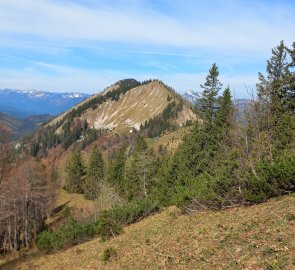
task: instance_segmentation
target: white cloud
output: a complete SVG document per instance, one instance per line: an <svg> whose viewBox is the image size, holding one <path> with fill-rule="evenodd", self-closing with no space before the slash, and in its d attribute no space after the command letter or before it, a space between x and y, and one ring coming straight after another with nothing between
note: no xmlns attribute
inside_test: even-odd
<svg viewBox="0 0 295 270"><path fill-rule="evenodd" d="M270 53L270 49L284 39L289 46L294 40L295 8L286 1L214 0L208 2L195 0L177 1L168 0L156 1L156 7L151 6L152 2L143 0L97 1L79 1L90 5L83 5L70 1L28 0L24 1L14 0L0 0L0 49L4 49L1 58L17 64L15 68L10 68L0 65L0 87L33 88L48 90L74 90L85 91L100 90L117 80L129 77L134 77L140 80L159 77L180 92L190 89L198 90L199 85L203 82L211 63L215 61L223 68L221 77L225 87L228 83L239 97L244 94L245 85L255 85L258 70ZM79 61L74 63L68 60L73 56L73 48L87 50L86 58L105 59L122 61L120 69L115 65L108 69L95 66L80 65ZM125 63L130 65L139 59L140 63L135 66L141 69L132 73L128 68L119 71ZM194 64L201 67L199 73L191 69ZM173 57L173 61L164 61L169 57ZM123 57L132 59L124 62ZM176 58L183 59L177 62Z"/></svg>
<svg viewBox="0 0 295 270"><path fill-rule="evenodd" d="M55 2L43 0L29 0L23 1L12 0L0 2L0 13L1 19L0 32L21 35L32 35L36 37L43 37L66 44L82 46L89 41L107 41L131 43L138 43L182 47L227 49L260 52L276 44L282 39L287 39L287 43L291 41L294 20L290 21L289 16L292 11L282 8L278 13L285 16L281 18L275 17L276 21L270 22L266 19L273 19L273 12L267 6L263 7L265 11L263 17L259 17L262 8L256 6L242 5L245 10L241 10L240 1L231 1L231 15L227 10L208 9L205 15L213 17L199 19L194 17L189 10L185 11L189 14L187 20L150 10L146 10L132 5L124 9L117 9L104 6L88 7L61 1ZM195 1L195 13L199 5L201 11L205 11L203 5ZM178 5L187 6L181 0ZM19 40L25 37L20 35ZM224 5L227 9L230 5Z"/></svg>

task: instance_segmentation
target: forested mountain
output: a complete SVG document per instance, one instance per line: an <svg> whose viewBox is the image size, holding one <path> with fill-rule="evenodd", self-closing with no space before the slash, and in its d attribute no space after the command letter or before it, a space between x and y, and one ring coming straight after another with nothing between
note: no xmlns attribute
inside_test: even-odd
<svg viewBox="0 0 295 270"><path fill-rule="evenodd" d="M194 109L179 95L161 81L153 80L142 82L130 79L120 81L101 92L88 98L56 118L33 134L24 138L17 149L6 142L10 132L5 128L1 130L0 189L1 202L0 239L4 251L31 246L34 242L42 252L56 252L96 237L106 240L122 233L125 226L138 221L166 207L176 205L183 214L209 210L219 210L256 204L295 191L295 42L290 49L282 42L271 51L271 57L267 62L265 75L259 72L257 86L257 99L244 106L246 111L242 120L237 118L230 87L223 87L217 63L213 63L201 86L202 92L197 105ZM116 251L110 248L105 251L105 261L116 256ZM216 229L230 232L231 228L219 223ZM251 231L258 224L254 220L245 230ZM291 213L282 224L289 224L286 220L295 220ZM217 244L222 248L229 234ZM205 235L207 227L197 233ZM169 221L174 221L173 213ZM145 243L149 246L149 238Z"/></svg>
<svg viewBox="0 0 295 270"><path fill-rule="evenodd" d="M148 137L156 137L161 135L168 131L173 131L190 123L197 118L187 103L173 90L158 80L152 81L139 82L133 79L127 79L118 82L106 89L101 93L90 97L66 112L52 120L39 132L24 140L24 145L30 148L31 153L35 156L42 156L50 149L58 145L62 145L65 150L71 146L78 143L82 149L99 138L103 138L109 133L112 138L116 134L123 135L127 138L136 136L136 134L141 134Z"/></svg>
<svg viewBox="0 0 295 270"><path fill-rule="evenodd" d="M80 102L89 96L89 95L81 93L74 93L70 92L60 93L54 93L42 91L31 90L0 89L0 112L10 115L17 118L25 118L31 115L39 115L44 114L57 115L67 110L73 106Z"/></svg>
<svg viewBox="0 0 295 270"><path fill-rule="evenodd" d="M6 114L0 113L0 125L4 126L11 130L11 139L16 140L14 139L19 139L20 137L25 135L39 128L42 124L47 122L53 118L53 116L47 114L43 115L32 115L28 117L19 119Z"/></svg>

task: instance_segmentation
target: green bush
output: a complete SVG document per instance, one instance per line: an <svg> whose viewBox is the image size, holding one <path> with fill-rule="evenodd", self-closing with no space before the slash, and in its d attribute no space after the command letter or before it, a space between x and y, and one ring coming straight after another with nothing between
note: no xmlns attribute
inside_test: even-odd
<svg viewBox="0 0 295 270"><path fill-rule="evenodd" d="M47 251L51 250L53 239L53 233L49 231L44 231L40 233L37 238L37 246L39 250L43 251Z"/></svg>
<svg viewBox="0 0 295 270"><path fill-rule="evenodd" d="M49 252L69 247L96 237L100 237L105 240L122 232L122 226L125 225L136 222L142 218L147 216L159 209L158 203L149 197L144 199L130 202L120 207L118 207L108 210L102 212L96 222L91 222L83 224L79 223L72 218L69 219L67 223L62 225L57 231L43 231L38 235L36 243L39 250Z"/></svg>
<svg viewBox="0 0 295 270"><path fill-rule="evenodd" d="M295 191L295 154L291 152L285 152L280 155L274 158L273 162L263 160L257 163L257 176L250 175L246 184L246 188L245 195L247 200L253 202L261 202L269 198L283 194L286 192Z"/></svg>
<svg viewBox="0 0 295 270"><path fill-rule="evenodd" d="M135 222L145 217L158 210L159 210L159 205L157 201L152 198L147 197L149 198L134 200L120 207L118 207L102 212L101 216L100 216L102 219L111 220L117 224L123 225L127 225Z"/></svg>
<svg viewBox="0 0 295 270"><path fill-rule="evenodd" d="M114 248L110 247L109 247L105 249L104 250L101 257L102 261L105 262L110 261L108 260L112 257L117 257L117 252Z"/></svg>

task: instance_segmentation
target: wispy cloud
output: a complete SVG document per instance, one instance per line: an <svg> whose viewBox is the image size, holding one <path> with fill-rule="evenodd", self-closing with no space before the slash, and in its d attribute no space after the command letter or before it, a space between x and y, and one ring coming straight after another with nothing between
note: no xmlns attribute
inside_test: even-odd
<svg viewBox="0 0 295 270"><path fill-rule="evenodd" d="M77 87L79 89L93 89L98 85L105 86L105 82L110 83L121 74L139 78L150 75L165 78L178 90L198 87L199 76L203 76L213 61L220 65L224 78L241 92L241 85L253 83L253 79L263 66L271 48L283 39L289 44L294 41L295 7L293 1L212 0L208 2L192 0L181 1L130 0L110 1L103 0L95 1L81 0L69 1L29 0L23 1L11 0L9 1L0 1L0 39L1 59L0 68L11 71L8 82L5 76L0 74L0 88L5 82L14 85L35 85L39 88L56 89Z"/></svg>

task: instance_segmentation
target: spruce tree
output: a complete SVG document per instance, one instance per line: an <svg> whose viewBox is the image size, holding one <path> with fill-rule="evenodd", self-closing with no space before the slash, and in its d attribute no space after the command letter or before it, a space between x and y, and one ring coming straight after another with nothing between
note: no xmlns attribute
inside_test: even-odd
<svg viewBox="0 0 295 270"><path fill-rule="evenodd" d="M125 171L126 157L125 158L126 147L122 147L117 154L114 159L110 161L108 169L107 177L107 181L112 185L121 196L125 197L127 193L126 185L124 175L125 175Z"/></svg>
<svg viewBox="0 0 295 270"><path fill-rule="evenodd" d="M102 156L97 147L97 145L95 145L92 149L89 159L89 164L87 170L86 176L84 182L83 189L84 197L88 199L93 200L98 197L100 183L101 184L103 182L104 176L104 164Z"/></svg>
<svg viewBox="0 0 295 270"><path fill-rule="evenodd" d="M215 127L218 134L219 132L222 137L219 139L228 139L230 129L233 128L234 120L234 106L231 97L231 93L229 87L227 87L224 91L222 96L219 98L220 107L217 111L216 115L216 119L214 121Z"/></svg>
<svg viewBox="0 0 295 270"><path fill-rule="evenodd" d="M130 200L136 198L141 198L146 197L150 194L154 181L154 177L156 173L157 168L156 163L156 159L153 150L149 149L144 139L140 135L136 142L135 150L132 156L129 161L129 163L126 169L125 179L127 190L127 198Z"/></svg>
<svg viewBox="0 0 295 270"><path fill-rule="evenodd" d="M221 90L222 85L219 80L218 75L219 77L219 73L217 65L216 66L215 62L209 70L209 73L206 78L205 84L200 86L203 90L201 99L199 101L199 109L202 114L204 118L209 124L213 121L216 104L218 92Z"/></svg>
<svg viewBox="0 0 295 270"><path fill-rule="evenodd" d="M84 168L81 152L77 150L75 150L72 154L72 155L66 167L66 183L64 187L68 192L73 193L83 193L83 182L85 174L85 166Z"/></svg>
<svg viewBox="0 0 295 270"><path fill-rule="evenodd" d="M294 116L294 89L295 85L294 80L294 74L291 69L293 64L288 62L288 54L291 52L285 46L282 40L279 45L272 50L272 56L267 62L267 75L266 77L259 72L259 81L257 85L257 92L261 109L260 118L260 131L267 135L267 142L271 160L273 157L274 151L281 150L290 145L294 127L293 128Z"/></svg>

